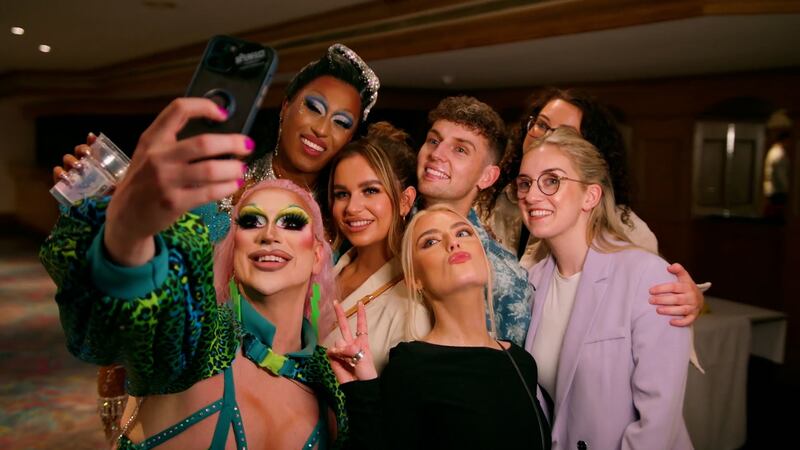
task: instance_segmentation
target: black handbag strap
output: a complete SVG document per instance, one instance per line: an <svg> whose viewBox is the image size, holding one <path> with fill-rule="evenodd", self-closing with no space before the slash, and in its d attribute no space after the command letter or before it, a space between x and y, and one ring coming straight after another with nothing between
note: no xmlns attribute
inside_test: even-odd
<svg viewBox="0 0 800 450"><path fill-rule="evenodd" d="M498 340L497 342L502 350L508 357L515 369L519 378L523 385L531 402L537 421L541 442L541 448L546 450L550 446L545 444L545 437L546 436L539 408L538 402L529 387L523 376L521 371L513 357L507 349Z"/></svg>

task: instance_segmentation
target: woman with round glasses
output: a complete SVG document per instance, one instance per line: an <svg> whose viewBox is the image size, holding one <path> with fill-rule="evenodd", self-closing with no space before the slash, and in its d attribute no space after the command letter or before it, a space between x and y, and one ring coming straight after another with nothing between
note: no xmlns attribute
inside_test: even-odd
<svg viewBox="0 0 800 450"><path fill-rule="evenodd" d="M529 268L534 262L531 257L532 248L527 231L515 216L516 208L511 185L516 174L523 148L525 143L542 136L548 131L561 127L569 127L578 132L582 137L596 146L608 164L616 196L617 206L615 210L625 226L629 237L640 246L654 252L658 251L657 239L647 226L630 208L630 180L624 142L615 120L610 112L601 104L584 92L572 89L566 90L548 88L541 93L531 105L516 131L512 133L512 147L515 151L509 154L511 171L507 174L507 180L498 180L510 185L498 199L497 206L500 211L493 215L493 226L499 238L504 245L517 251L522 258L522 264ZM527 247L528 252L523 254Z"/></svg>
<svg viewBox="0 0 800 450"><path fill-rule="evenodd" d="M658 252L656 238L643 221L627 206L630 202L629 179L624 142L612 114L600 103L587 93L572 89L565 90L549 88L539 94L522 122L510 147L513 151L507 156L513 160L508 163L509 170L501 174L507 178L498 182L510 185L498 197L490 223L499 241L508 247L518 250L523 267L531 267L537 260L536 255L537 241L534 236L528 239L528 231L523 224L517 210L513 186L524 148L551 129L570 128L596 147L607 164L612 185L615 191L615 207L613 211L619 219L627 236L637 245L653 252ZM688 272L679 263L669 266L669 272L678 276L678 282L651 286L651 300L660 314L673 316L672 324L676 326L689 326L697 319L703 304L703 295ZM699 366L693 354L693 363Z"/></svg>
<svg viewBox="0 0 800 450"><path fill-rule="evenodd" d="M606 163L597 149L569 127L561 127L526 143L519 174L514 184L520 213L531 234L542 241L536 256L541 260L529 271L529 279L538 288L532 322L526 341L526 349L533 354L539 368L538 381L553 397L555 403L552 434L554 448L692 448L682 415L691 339L689 328L671 326L667 317L659 315L648 302L650 286L675 281L663 259L631 242L617 214L613 187Z"/></svg>

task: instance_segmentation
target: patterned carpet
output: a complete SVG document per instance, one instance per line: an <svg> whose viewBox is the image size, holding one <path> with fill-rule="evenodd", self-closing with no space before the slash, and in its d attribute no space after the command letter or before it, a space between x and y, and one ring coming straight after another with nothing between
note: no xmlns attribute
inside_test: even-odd
<svg viewBox="0 0 800 450"><path fill-rule="evenodd" d="M58 310L53 299L55 287L36 258L37 243L20 235L17 239L0 239L0 449L78 449L107 448L96 412L96 368L77 360L67 352L58 319Z"/></svg>

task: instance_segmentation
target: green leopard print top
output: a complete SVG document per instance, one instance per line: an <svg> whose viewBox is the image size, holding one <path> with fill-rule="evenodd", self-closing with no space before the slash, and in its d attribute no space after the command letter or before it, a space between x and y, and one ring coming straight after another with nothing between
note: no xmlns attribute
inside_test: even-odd
<svg viewBox="0 0 800 450"><path fill-rule="evenodd" d="M166 280L149 293L133 298L116 298L101 291L92 280L89 253L90 247L101 231L109 198L91 199L62 212L54 228L40 250L40 259L57 286L56 300L69 351L81 360L98 365L106 365L117 362L126 367L128 392L135 396L166 394L184 391L197 382L218 374L231 365L241 341L240 327L229 307L217 305L213 282L213 247L208 236L208 230L199 216L188 213L159 235L168 262ZM332 407L337 417L337 447L344 443L348 428L344 399L326 356L324 348L317 346L312 356L299 360L298 379L308 385Z"/></svg>

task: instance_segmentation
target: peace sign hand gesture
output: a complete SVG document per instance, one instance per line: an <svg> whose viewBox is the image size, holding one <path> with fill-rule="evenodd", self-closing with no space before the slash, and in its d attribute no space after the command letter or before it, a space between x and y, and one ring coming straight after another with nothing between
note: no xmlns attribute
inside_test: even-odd
<svg viewBox="0 0 800 450"><path fill-rule="evenodd" d="M377 378L377 374L370 349L367 330L367 320L363 303L359 302L357 306L357 330L354 338L351 333L347 318L340 304L334 300L334 308L343 339L336 341L334 347L328 349L327 353L333 370L340 384L359 380L363 381Z"/></svg>

